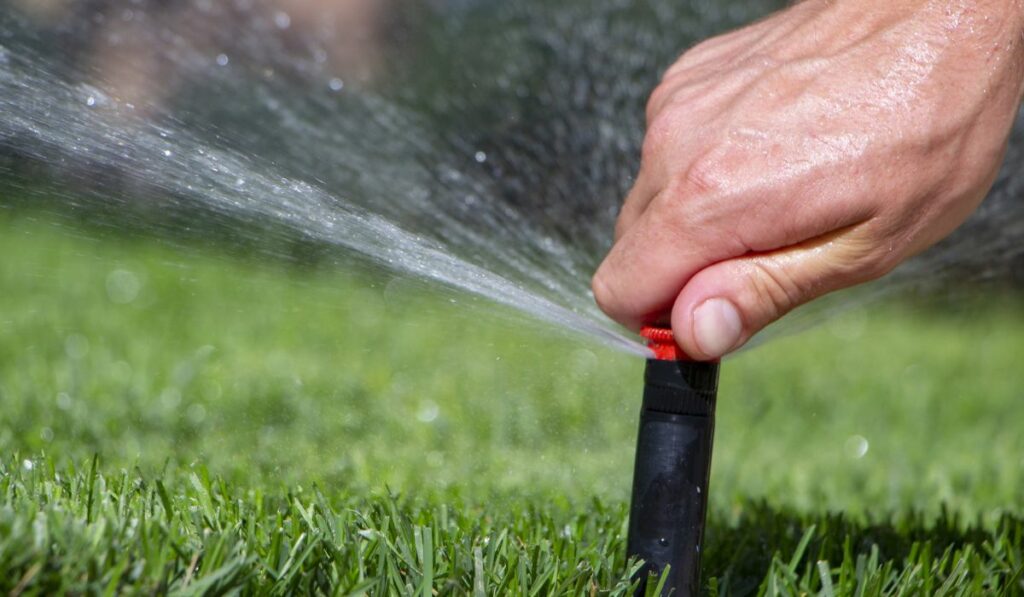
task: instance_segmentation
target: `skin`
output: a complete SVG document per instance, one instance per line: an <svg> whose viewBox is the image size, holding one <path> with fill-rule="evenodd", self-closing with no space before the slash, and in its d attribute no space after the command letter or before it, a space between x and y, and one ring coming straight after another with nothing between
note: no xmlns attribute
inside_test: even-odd
<svg viewBox="0 0 1024 597"><path fill-rule="evenodd" d="M705 41L682 55L650 96L640 172L620 214L613 247L593 278L594 299L609 316L634 330L644 323L671 323L677 342L692 358L714 360L740 347L762 328L803 303L833 291L875 279L946 236L976 208L993 184L1024 89L1024 8L1020 1L807 0L744 28Z"/></svg>

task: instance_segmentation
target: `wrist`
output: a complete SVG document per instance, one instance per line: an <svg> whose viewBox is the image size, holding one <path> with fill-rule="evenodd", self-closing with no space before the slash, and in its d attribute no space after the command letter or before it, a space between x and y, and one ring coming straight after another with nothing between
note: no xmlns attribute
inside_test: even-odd
<svg viewBox="0 0 1024 597"><path fill-rule="evenodd" d="M1024 8L1024 0L931 0L926 2L910 1L917 18L926 25L934 41L932 47L936 53L934 64L944 63L955 72L971 74L979 89L986 94L990 88L1015 91L1018 103L1024 93Z"/></svg>
<svg viewBox="0 0 1024 597"><path fill-rule="evenodd" d="M983 61L979 66L993 78L997 77L996 72L1005 72L1003 82L1016 87L1016 96L1018 104L1024 97L1024 0L962 0L952 3L955 9L950 11L955 20L952 25L970 39L968 47L975 47Z"/></svg>

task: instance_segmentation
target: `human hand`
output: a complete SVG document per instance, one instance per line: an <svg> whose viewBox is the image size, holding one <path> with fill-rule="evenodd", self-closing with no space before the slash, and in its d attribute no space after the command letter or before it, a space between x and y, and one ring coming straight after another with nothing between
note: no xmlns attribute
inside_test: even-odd
<svg viewBox="0 0 1024 597"><path fill-rule="evenodd" d="M598 305L611 317L632 328L670 319L678 344L694 359L715 359L742 346L755 333L799 305L829 292L877 278L952 232L982 201L997 173L1024 88L1024 9L1019 0L961 1L900 0L843 2L807 0L754 24L704 42L688 51L669 69L649 100L640 172L618 219L615 244L595 275L592 288Z"/></svg>

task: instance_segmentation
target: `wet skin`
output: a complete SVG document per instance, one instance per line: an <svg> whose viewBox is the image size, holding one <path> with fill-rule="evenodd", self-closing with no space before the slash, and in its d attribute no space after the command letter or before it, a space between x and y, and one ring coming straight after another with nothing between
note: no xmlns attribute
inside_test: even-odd
<svg viewBox="0 0 1024 597"><path fill-rule="evenodd" d="M1024 5L1018 0L970 1L838 1L808 0L746 27L702 42L679 57L650 97L640 171L618 219L615 244L593 278L593 292L600 307L614 319L634 329L649 322L670 323L683 350L698 359L715 359L740 347L758 331L801 304L827 293L874 279L950 234L977 207L995 179L1024 89Z"/></svg>

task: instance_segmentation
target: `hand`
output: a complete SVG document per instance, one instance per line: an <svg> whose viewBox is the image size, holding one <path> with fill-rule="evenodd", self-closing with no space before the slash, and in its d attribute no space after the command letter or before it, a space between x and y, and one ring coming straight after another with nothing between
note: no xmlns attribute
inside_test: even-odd
<svg viewBox="0 0 1024 597"><path fill-rule="evenodd" d="M592 280L595 299L609 316L632 328L670 318L677 342L694 359L715 359L742 346L753 334L799 305L825 293L874 279L946 236L974 210L990 188L999 167L1022 94L1024 11L1018 0L958 1L861 0L850 2L807 0L748 27L705 41L684 54L667 72L649 100L640 172L618 219L615 244Z"/></svg>

